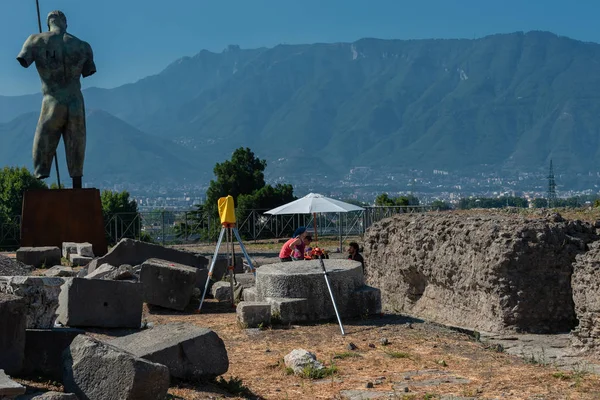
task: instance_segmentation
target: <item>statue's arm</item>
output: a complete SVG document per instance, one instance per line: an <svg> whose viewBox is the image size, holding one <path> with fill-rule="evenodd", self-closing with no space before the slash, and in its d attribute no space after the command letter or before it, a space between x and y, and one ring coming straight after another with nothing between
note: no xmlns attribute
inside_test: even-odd
<svg viewBox="0 0 600 400"><path fill-rule="evenodd" d="M36 35L30 35L24 44L20 53L18 54L17 59L21 65L25 68L27 68L34 62L35 58L35 41Z"/></svg>
<svg viewBox="0 0 600 400"><path fill-rule="evenodd" d="M93 57L93 52L90 45L88 43L84 43L86 56L86 60L83 66L82 71L82 75L84 78L92 75L96 72L96 68Z"/></svg>

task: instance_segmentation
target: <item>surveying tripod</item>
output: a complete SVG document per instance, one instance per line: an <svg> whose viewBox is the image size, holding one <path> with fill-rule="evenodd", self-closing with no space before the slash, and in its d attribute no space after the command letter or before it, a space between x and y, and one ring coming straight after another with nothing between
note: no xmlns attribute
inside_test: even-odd
<svg viewBox="0 0 600 400"><path fill-rule="evenodd" d="M228 272L230 280L232 306L235 306L234 285L235 253L233 237L235 237L239 244L243 254L253 274L256 276L256 271L242 241L237 228L235 227L235 223L223 223L208 273L208 275L200 304L197 311L200 312L202 306L212 277L214 267L217 259L218 253L224 237L226 234L226 252L228 256Z"/></svg>

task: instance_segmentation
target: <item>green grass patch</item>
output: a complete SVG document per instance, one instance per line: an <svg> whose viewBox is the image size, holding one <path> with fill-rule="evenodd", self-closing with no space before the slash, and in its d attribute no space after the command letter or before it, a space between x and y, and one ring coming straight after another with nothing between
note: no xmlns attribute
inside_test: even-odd
<svg viewBox="0 0 600 400"><path fill-rule="evenodd" d="M363 356L359 354L354 352L346 351L347 352L337 353L333 356L333 359L339 359L356 358L360 358Z"/></svg>
<svg viewBox="0 0 600 400"><path fill-rule="evenodd" d="M247 397L254 396L250 389L243 384L241 379L237 377L231 377L228 381L222 377L218 377L220 378L215 382L217 386L231 394L237 396L242 396Z"/></svg>
<svg viewBox="0 0 600 400"><path fill-rule="evenodd" d="M331 376L337 372L337 367L333 366L327 367L321 369L315 368L311 366L306 366L299 375L300 376L307 379L322 379L326 377Z"/></svg>
<svg viewBox="0 0 600 400"><path fill-rule="evenodd" d="M410 356L409 354L405 352L393 351L386 351L385 353L389 356L393 358L410 358Z"/></svg>

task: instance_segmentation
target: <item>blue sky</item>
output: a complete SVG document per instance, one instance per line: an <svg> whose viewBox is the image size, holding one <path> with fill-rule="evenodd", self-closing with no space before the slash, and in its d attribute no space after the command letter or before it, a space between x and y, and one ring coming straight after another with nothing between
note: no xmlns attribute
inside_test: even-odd
<svg viewBox="0 0 600 400"><path fill-rule="evenodd" d="M600 1L580 0L571 2L552 0L344 0L212 0L174 0L168 1L146 0L40 0L43 29L47 13L53 9L59 9L66 13L70 32L92 44L99 73L82 81L84 86L115 87L159 72L170 63L183 56L196 54L203 49L219 52L229 44L237 44L244 48L300 43L351 41L364 37L405 39L426 38L473 38L495 33L536 30L546 30L579 40L600 42L600 32L597 21L600 11ZM38 92L40 84L34 67L25 70L14 60L28 34L38 32L35 0L2 0L3 17L0 26L0 95L14 95Z"/></svg>

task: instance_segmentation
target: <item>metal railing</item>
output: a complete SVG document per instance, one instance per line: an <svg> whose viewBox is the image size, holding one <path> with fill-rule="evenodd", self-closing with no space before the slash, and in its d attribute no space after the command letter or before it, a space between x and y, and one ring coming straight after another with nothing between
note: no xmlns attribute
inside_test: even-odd
<svg viewBox="0 0 600 400"><path fill-rule="evenodd" d="M221 227L219 219L207 214L191 211L158 210L133 213L118 213L105 217L105 231L109 243L115 243L124 238L150 241L163 244L182 244L203 242L207 243L216 242ZM350 236L361 236L372 224L398 213L416 213L432 211L432 206L396 206L392 207L366 207L364 211L340 213L317 214L316 219L318 237L337 237L343 242ZM305 226L312 231L315 223L312 215L305 214L283 215L274 215L264 214L265 210L254 209L238 220L238 231L245 240L253 240L288 237L300 226ZM20 218L14 218L12 223L0 225L0 249L11 249L19 247L20 237Z"/></svg>

